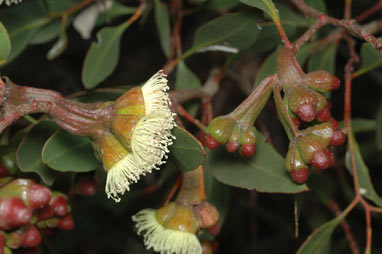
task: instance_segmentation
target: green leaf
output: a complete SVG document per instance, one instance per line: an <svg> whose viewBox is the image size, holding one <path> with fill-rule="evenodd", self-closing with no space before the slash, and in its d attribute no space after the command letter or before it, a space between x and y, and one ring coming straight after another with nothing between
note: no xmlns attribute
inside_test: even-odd
<svg viewBox="0 0 382 254"><path fill-rule="evenodd" d="M355 165L357 169L357 174L359 182L359 184L362 195L372 201L379 206L382 206L382 199L376 192L371 181L369 173L369 170L364 161L360 152L360 150L357 142L354 136L352 136L352 138L354 149L355 161ZM353 173L352 164L349 149L348 149L345 156L345 164L351 175Z"/></svg>
<svg viewBox="0 0 382 254"><path fill-rule="evenodd" d="M352 129L353 133L365 132L370 131L375 131L376 129L376 121L374 120L359 118L352 118ZM342 129L344 125L342 120L340 123L339 121L339 129Z"/></svg>
<svg viewBox="0 0 382 254"><path fill-rule="evenodd" d="M205 50L212 46L220 46L235 51L247 49L249 47L254 43L259 33L259 29L257 26L259 18L255 14L246 12L239 12L231 14L225 15L209 22L198 29L195 35L195 40L192 47L183 55L183 59L191 55L199 50Z"/></svg>
<svg viewBox="0 0 382 254"><path fill-rule="evenodd" d="M115 18L126 15L133 14L137 9L138 8L134 7L127 6L115 1L113 1L111 9L107 10L107 11L100 14L99 15L96 22L96 26L103 25L101 24L109 23Z"/></svg>
<svg viewBox="0 0 382 254"><path fill-rule="evenodd" d="M302 15L295 12L286 5L283 4L279 2L275 2L275 4L280 14L280 18L283 24L289 24L293 25L297 27L305 27L309 26L308 19Z"/></svg>
<svg viewBox="0 0 382 254"><path fill-rule="evenodd" d="M271 0L241 0L239 1L250 6L255 7L263 11L274 20L278 20L280 19L278 11Z"/></svg>
<svg viewBox="0 0 382 254"><path fill-rule="evenodd" d="M381 151L382 149L382 106L381 104L377 113L376 122L376 144L378 151Z"/></svg>
<svg viewBox="0 0 382 254"><path fill-rule="evenodd" d="M215 206L219 212L219 216L220 225L223 225L229 206L230 190L229 186L221 183L216 180L212 173L210 161L211 150L207 149L206 158L204 165L204 175L205 189L207 201Z"/></svg>
<svg viewBox="0 0 382 254"><path fill-rule="evenodd" d="M47 2L48 7L51 12L58 12L66 10L72 7L82 1L80 0L67 0L63 1L51 0L45 0L46 4Z"/></svg>
<svg viewBox="0 0 382 254"><path fill-rule="evenodd" d="M6 29L2 23L0 21L0 64L2 64L6 62L8 57L9 57L11 50L11 44L9 36Z"/></svg>
<svg viewBox="0 0 382 254"><path fill-rule="evenodd" d="M159 36L162 49L164 53L167 58L170 56L170 42L171 38L170 23L170 17L168 11L167 6L164 4L159 0L155 0L155 16L156 26L159 33Z"/></svg>
<svg viewBox="0 0 382 254"><path fill-rule="evenodd" d="M202 85L198 77L188 68L184 62L185 61L180 61L177 66L176 76L175 87L176 90L182 89L193 88L198 88L202 87ZM186 102L184 106L191 115L195 115L199 106L199 102L198 100L190 101Z"/></svg>
<svg viewBox="0 0 382 254"><path fill-rule="evenodd" d="M194 136L184 129L179 127L174 127L172 133L176 138L173 143L170 147L170 152L169 156L175 163L179 170L184 171L188 171L193 170L203 163L205 155L204 147L201 144Z"/></svg>
<svg viewBox="0 0 382 254"><path fill-rule="evenodd" d="M37 0L33 1L26 1L22 4L1 10L1 20L3 24L6 28L8 32L11 42L11 52L8 58L7 63L9 63L17 56L21 53L32 39L39 28L49 23L50 22L50 18L44 4L42 0Z"/></svg>
<svg viewBox="0 0 382 254"><path fill-rule="evenodd" d="M274 23L270 22L266 22L266 23L260 25L261 28L260 33L256 41L252 46L256 53L258 53L266 51L272 49L279 44L283 43L282 42L280 38L279 33ZM283 27L288 37L290 37L294 35L296 31L297 27L295 25L287 23L282 23Z"/></svg>
<svg viewBox="0 0 382 254"><path fill-rule="evenodd" d="M284 159L274 150L270 144L264 142L264 138L260 133L259 135L256 151L254 155L249 158L243 158L237 154L233 154L226 152L224 148L211 151L211 166L213 175L217 178L217 180L225 184L250 190L255 189L260 192L279 193L297 193L308 190L306 184L300 185L295 184L289 176L284 166Z"/></svg>
<svg viewBox="0 0 382 254"><path fill-rule="evenodd" d="M325 14L327 14L327 9L326 4L324 0L304 0L306 4L321 12Z"/></svg>
<svg viewBox="0 0 382 254"><path fill-rule="evenodd" d="M49 167L42 163L42 150L45 143L48 138L59 128L54 122L49 121L45 121L38 124L33 127L28 135L24 137L22 141L19 145L18 149L16 153L17 163L19 167L22 172L33 172L38 174L46 184L51 185L54 181L56 177L56 172L52 171Z"/></svg>
<svg viewBox="0 0 382 254"><path fill-rule="evenodd" d="M363 74L374 69L382 66L382 53L376 49L368 43L364 43L362 46L361 51L361 60L362 64L360 69L356 72L354 73L355 77Z"/></svg>
<svg viewBox="0 0 382 254"><path fill-rule="evenodd" d="M42 155L43 162L53 169L63 172L86 172L94 170L98 168L102 167L101 163L95 158L92 146L89 138L75 136L63 130L59 130L50 137L45 144L43 148Z"/></svg>
<svg viewBox="0 0 382 254"><path fill-rule="evenodd" d="M61 21L59 20L55 20L51 22L50 22L47 24L38 29L34 34L32 39L30 40L30 44L41 44L50 41L59 36L60 32L60 27Z"/></svg>
<svg viewBox="0 0 382 254"><path fill-rule="evenodd" d="M255 80L255 85L257 86L263 79L272 74L276 73L277 69L277 56L278 50L275 50L272 54L268 55L268 56L262 64L259 70Z"/></svg>
<svg viewBox="0 0 382 254"><path fill-rule="evenodd" d="M325 48L325 49L314 54L312 56L310 59L308 66L308 70L309 72L317 70L325 70L330 73L333 74L335 73L336 55L337 50L338 46L337 44L331 44L331 45Z"/></svg>
<svg viewBox="0 0 382 254"><path fill-rule="evenodd" d="M117 65L119 58L120 45L121 37L123 33L127 27L127 22L115 27L107 27L100 30L97 34L97 42L93 42L90 48L87 53L84 63L82 71L82 80L86 89L91 89L95 87L110 75L111 75Z"/></svg>
<svg viewBox="0 0 382 254"><path fill-rule="evenodd" d="M343 214L339 216L324 224L315 230L306 240L302 245L297 252L297 254L326 254L330 253L331 237L334 230L343 219L344 219L345 215Z"/></svg>
<svg viewBox="0 0 382 254"><path fill-rule="evenodd" d="M213 9L217 11L226 11L238 5L239 4L239 0L211 0L207 2L207 7Z"/></svg>

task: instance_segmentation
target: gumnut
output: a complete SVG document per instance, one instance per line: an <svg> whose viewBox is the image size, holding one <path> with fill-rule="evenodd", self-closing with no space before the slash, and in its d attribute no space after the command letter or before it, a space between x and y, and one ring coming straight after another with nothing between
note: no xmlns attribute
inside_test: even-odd
<svg viewBox="0 0 382 254"><path fill-rule="evenodd" d="M312 164L312 161L315 155L315 154L319 153L323 154L321 152L326 149L326 146L324 142L320 139L307 135L308 136L303 136L298 138L296 145L296 146L301 156L301 158L305 164Z"/></svg>
<svg viewBox="0 0 382 254"><path fill-rule="evenodd" d="M240 131L241 125L239 124L235 124L232 131L231 136L228 143L226 145L226 150L231 153L236 151L239 149L240 145Z"/></svg>
<svg viewBox="0 0 382 254"><path fill-rule="evenodd" d="M224 144L228 142L231 136L232 131L235 124L235 120L230 116L229 115L225 116L221 116L214 118L211 122L208 127L209 135L210 136L219 143L224 143ZM212 149L216 148L217 147L211 146L212 147L206 146ZM208 142L208 136L207 138L207 144Z"/></svg>
<svg viewBox="0 0 382 254"><path fill-rule="evenodd" d="M304 83L310 88L323 93L330 91L333 91L339 88L340 84L340 83L339 79L326 71L322 70L319 70L308 73L305 77Z"/></svg>
<svg viewBox="0 0 382 254"><path fill-rule="evenodd" d="M252 156L256 149L257 133L256 129L252 126L247 129L241 132L240 139L241 148L239 153L245 157L247 157Z"/></svg>
<svg viewBox="0 0 382 254"><path fill-rule="evenodd" d="M0 193L0 198L17 197L21 197L24 203L33 210L41 208L48 204L51 198L51 191L46 187L36 183L31 180L19 178L8 183L1 188Z"/></svg>
<svg viewBox="0 0 382 254"><path fill-rule="evenodd" d="M70 207L67 202L67 196L59 192L53 192L52 195L52 197L49 204L53 208L54 214L54 215L59 216L64 216L70 212Z"/></svg>
<svg viewBox="0 0 382 254"><path fill-rule="evenodd" d="M320 122L325 122L329 120L331 116L330 108L328 104L327 106L322 109L316 113L316 120Z"/></svg>
<svg viewBox="0 0 382 254"><path fill-rule="evenodd" d="M60 223L59 221L58 227L64 230L69 230L73 229L74 225L74 221L71 214L66 215L65 217L61 218Z"/></svg>
<svg viewBox="0 0 382 254"><path fill-rule="evenodd" d="M308 178L308 176L309 172L308 167L302 160L299 152L296 148L291 145L286 156L285 161L285 167L289 173L291 177L296 183L301 184L305 182Z"/></svg>
<svg viewBox="0 0 382 254"><path fill-rule="evenodd" d="M37 247L41 242L41 235L37 228L33 225L29 225L27 229L25 231L22 238L21 242L21 246L25 248Z"/></svg>
<svg viewBox="0 0 382 254"><path fill-rule="evenodd" d="M13 249L17 249L21 247L28 248L37 247L41 242L41 235L39 231L34 225L30 224L25 226L24 226L8 234L7 241L6 239L6 244L9 248Z"/></svg>
<svg viewBox="0 0 382 254"><path fill-rule="evenodd" d="M42 221L53 217L54 215L54 210L52 206L50 205L48 205L39 210L37 218L38 221Z"/></svg>
<svg viewBox="0 0 382 254"><path fill-rule="evenodd" d="M215 149L221 145L222 144L213 137L214 136L208 135L207 134L206 142L206 146L210 149L212 150Z"/></svg>
<svg viewBox="0 0 382 254"><path fill-rule="evenodd" d="M86 196L92 196L96 193L97 189L96 181L95 181L94 177L84 177L78 180L76 187L76 191L79 195Z"/></svg>
<svg viewBox="0 0 382 254"><path fill-rule="evenodd" d="M4 199L0 197L0 229L4 229L8 230L29 223L32 217L32 213L31 209L27 207L20 197L12 197Z"/></svg>
<svg viewBox="0 0 382 254"><path fill-rule="evenodd" d="M295 87L289 89L287 93L288 95L288 103L289 109L297 115L301 120L305 122L309 122L313 121L316 117L317 112L319 112L327 106L327 102L326 98L322 95L305 87Z"/></svg>
<svg viewBox="0 0 382 254"><path fill-rule="evenodd" d="M208 228L213 226L218 223L219 219L219 213L215 207L207 202L203 202L197 206L196 209L196 213L198 220L199 226L202 228Z"/></svg>

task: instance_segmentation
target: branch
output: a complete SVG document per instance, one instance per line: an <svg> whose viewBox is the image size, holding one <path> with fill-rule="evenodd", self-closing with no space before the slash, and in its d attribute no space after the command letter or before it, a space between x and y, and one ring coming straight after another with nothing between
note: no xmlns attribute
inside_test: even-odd
<svg viewBox="0 0 382 254"><path fill-rule="evenodd" d="M322 16L325 17L325 24L331 24L345 29L362 38L366 41L370 43L375 49L382 51L382 40L379 40L361 28L354 20L346 19L337 19L326 15L309 6L302 0L292 0L293 3L306 15L318 18Z"/></svg>

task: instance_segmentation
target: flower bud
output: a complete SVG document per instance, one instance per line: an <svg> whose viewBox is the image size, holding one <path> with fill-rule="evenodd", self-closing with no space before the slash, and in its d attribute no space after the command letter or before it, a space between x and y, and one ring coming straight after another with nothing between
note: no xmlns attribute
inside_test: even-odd
<svg viewBox="0 0 382 254"><path fill-rule="evenodd" d="M7 229L5 230L11 229L15 227L21 226L29 223L32 217L32 213L31 209L27 207L20 197L10 197L6 199L0 198L0 229Z"/></svg>
<svg viewBox="0 0 382 254"><path fill-rule="evenodd" d="M219 142L209 134L208 133L206 140L206 146L210 149L212 150L215 149L221 145L221 143Z"/></svg>
<svg viewBox="0 0 382 254"><path fill-rule="evenodd" d="M58 192L53 192L52 198L50 202L50 206L51 206L54 212L54 215L59 216L64 216L69 213L71 209L67 202L67 198L66 195L63 194Z"/></svg>
<svg viewBox="0 0 382 254"><path fill-rule="evenodd" d="M74 222L71 214L69 214L67 215L60 220L58 224L58 227L64 230L70 230L74 228Z"/></svg>
<svg viewBox="0 0 382 254"><path fill-rule="evenodd" d="M310 163L315 167L319 169L324 169L328 168L332 163L333 165L333 158L334 156L331 150L327 149L321 149L323 150L316 151L313 155Z"/></svg>
<svg viewBox="0 0 382 254"><path fill-rule="evenodd" d="M97 189L96 182L94 178L95 177L84 177L86 178L81 178L77 183L76 187L76 191L79 195L86 196L92 196L96 193Z"/></svg>
<svg viewBox="0 0 382 254"><path fill-rule="evenodd" d="M0 193L0 197L4 198L13 197L21 197L25 204L34 210L41 208L49 203L51 196L51 191L46 187L39 184L34 183L32 180L19 178L10 182L1 188Z"/></svg>
<svg viewBox="0 0 382 254"><path fill-rule="evenodd" d="M309 135L305 136L299 137L298 142L297 140L296 146L298 150L302 160L303 160L305 164L310 164L315 153L319 151L324 150L326 147L324 142L317 138L315 138Z"/></svg>
<svg viewBox="0 0 382 254"><path fill-rule="evenodd" d="M319 70L308 73L305 77L305 84L310 88L322 93L338 89L339 85L339 81L338 78L323 70Z"/></svg>
<svg viewBox="0 0 382 254"><path fill-rule="evenodd" d="M310 122L314 119L316 114L317 98L316 94L314 92L307 88L301 87L297 87L289 90L291 91L288 94L288 103L290 110L296 114L300 119L306 122Z"/></svg>
<svg viewBox="0 0 382 254"><path fill-rule="evenodd" d="M330 145L333 146L339 146L343 144L346 138L345 134L341 131L337 129L335 129L333 133L332 137L330 141Z"/></svg>
<svg viewBox="0 0 382 254"><path fill-rule="evenodd" d="M20 247L29 248L33 247L37 247L41 242L41 235L37 228L34 225L30 224L27 226L22 227L15 231L14 231L8 235L6 242L6 244L9 248L13 249L17 249Z"/></svg>
<svg viewBox="0 0 382 254"><path fill-rule="evenodd" d="M255 151L256 147L257 133L256 128L252 126L247 129L241 132L240 138L240 142L241 146L240 152L244 157L248 157L252 155Z"/></svg>
<svg viewBox="0 0 382 254"><path fill-rule="evenodd" d="M239 124L235 124L232 131L231 136L228 143L226 145L226 149L227 151L232 153L238 150L240 146L239 141L240 143L240 129L241 125Z"/></svg>
<svg viewBox="0 0 382 254"><path fill-rule="evenodd" d="M329 120L331 116L331 111L330 113L329 105L328 105L316 113L316 120L320 122L325 122Z"/></svg>
<svg viewBox="0 0 382 254"><path fill-rule="evenodd" d="M308 172L309 174L308 166L303 162L299 153L298 149L292 149L292 147L290 147L286 156L285 161L285 167L290 174L290 175L294 182L301 184L305 182L308 178Z"/></svg>
<svg viewBox="0 0 382 254"><path fill-rule="evenodd" d="M229 140L231 136L232 131L235 124L235 120L232 117L228 116L220 116L212 120L208 127L209 134L220 143L227 143Z"/></svg>
<svg viewBox="0 0 382 254"><path fill-rule="evenodd" d="M332 124L333 123L327 122L326 123L318 124L308 128L304 130L304 133L308 135L318 139L324 143L326 147L327 146L328 146L332 138L335 131Z"/></svg>
<svg viewBox="0 0 382 254"><path fill-rule="evenodd" d="M212 205L206 202L204 202L197 206L196 211L197 216L199 224L201 228L208 228L218 223L219 219L219 213L216 208Z"/></svg>
<svg viewBox="0 0 382 254"><path fill-rule="evenodd" d="M22 238L21 242L21 246L25 248L37 247L41 242L41 235L37 228L33 225L29 225L27 229L25 231Z"/></svg>

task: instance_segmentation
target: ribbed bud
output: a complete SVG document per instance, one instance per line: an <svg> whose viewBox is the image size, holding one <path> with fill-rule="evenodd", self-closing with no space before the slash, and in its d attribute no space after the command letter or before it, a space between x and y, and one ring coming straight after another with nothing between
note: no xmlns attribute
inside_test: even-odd
<svg viewBox="0 0 382 254"><path fill-rule="evenodd" d="M228 116L220 116L212 120L208 127L209 134L220 143L227 143L229 140L231 136L232 131L235 124L235 121L232 117Z"/></svg>
<svg viewBox="0 0 382 254"><path fill-rule="evenodd" d="M301 184L305 182L308 178L308 172L309 174L308 166L303 162L299 153L298 149L293 149L293 147L291 146L286 156L285 161L285 167L289 173L294 182Z"/></svg>
<svg viewBox="0 0 382 254"><path fill-rule="evenodd" d="M316 112L317 101L317 97L315 93L309 89L304 87L299 87L291 89L290 88L290 92L288 94L288 103L290 110L296 114L300 119L306 122L310 122L311 121L315 118Z"/></svg>
<svg viewBox="0 0 382 254"><path fill-rule="evenodd" d="M214 226L219 220L219 213L216 208L212 205L206 202L204 202L197 206L196 211L197 216L200 228L208 228Z"/></svg>
<svg viewBox="0 0 382 254"><path fill-rule="evenodd" d="M309 86L310 88L322 93L337 89L339 85L339 81L338 78L337 78L326 71L322 70L318 70L308 73L305 77L305 84Z"/></svg>

